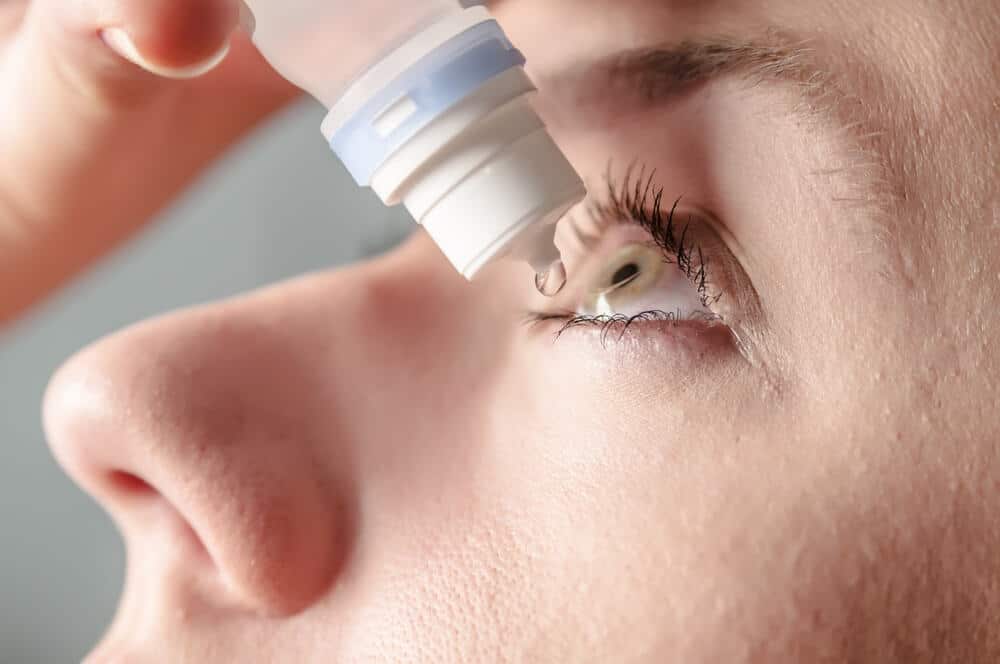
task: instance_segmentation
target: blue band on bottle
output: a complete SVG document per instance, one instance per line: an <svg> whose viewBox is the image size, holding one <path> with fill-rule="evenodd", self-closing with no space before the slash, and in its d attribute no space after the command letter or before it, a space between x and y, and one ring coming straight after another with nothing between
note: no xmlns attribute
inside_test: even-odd
<svg viewBox="0 0 1000 664"><path fill-rule="evenodd" d="M496 21L489 21L477 25L456 36L419 61L366 103L356 115L332 135L330 145L360 186L368 186L378 168L395 152L435 119L479 89L485 83L506 71L525 65L525 58L510 42ZM408 117L387 135L382 135L374 126L388 109L408 98L411 104Z"/></svg>

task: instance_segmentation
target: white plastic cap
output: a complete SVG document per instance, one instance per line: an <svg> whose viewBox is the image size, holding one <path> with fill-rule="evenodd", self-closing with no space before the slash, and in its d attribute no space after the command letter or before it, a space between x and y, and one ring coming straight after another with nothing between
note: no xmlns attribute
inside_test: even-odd
<svg viewBox="0 0 1000 664"><path fill-rule="evenodd" d="M522 68L507 71L432 123L393 156L373 175L372 188L388 205L402 201L417 222L423 225L457 270L469 280L494 260L508 255L527 261L540 273L560 258L554 244L555 223L585 196L584 185L531 106L528 95L534 89Z"/></svg>

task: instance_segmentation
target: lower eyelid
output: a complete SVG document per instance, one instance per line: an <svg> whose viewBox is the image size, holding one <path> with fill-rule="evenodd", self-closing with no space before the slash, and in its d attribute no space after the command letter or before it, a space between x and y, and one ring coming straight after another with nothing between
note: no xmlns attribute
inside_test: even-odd
<svg viewBox="0 0 1000 664"><path fill-rule="evenodd" d="M637 331L643 326L656 325L662 328L700 325L717 327L725 324L719 317L707 312L689 312L650 310L631 315L620 314L608 315L583 315L571 313L558 314L530 313L527 323L533 326L553 326L557 338L570 331L585 329L597 329L604 335L615 333L620 337L630 332Z"/></svg>
<svg viewBox="0 0 1000 664"><path fill-rule="evenodd" d="M566 320L532 327L539 333L538 339L547 341L540 347L548 350L537 359L544 362L549 352L570 353L571 357L586 355L598 362L603 353L615 358L611 371L620 372L620 361L637 362L634 366L637 371L655 370L660 372L665 365L669 368L672 379L677 379L692 371L703 372L714 363L731 361L740 354L740 350L729 328L717 321L664 321L652 316L626 324L626 320L610 323L588 322L569 327Z"/></svg>

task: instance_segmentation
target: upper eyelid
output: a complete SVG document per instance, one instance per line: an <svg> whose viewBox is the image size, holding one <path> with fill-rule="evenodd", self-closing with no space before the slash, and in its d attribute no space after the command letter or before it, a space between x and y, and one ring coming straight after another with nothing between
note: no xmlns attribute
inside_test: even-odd
<svg viewBox="0 0 1000 664"><path fill-rule="evenodd" d="M645 222L652 216L663 211L664 188L656 183L656 169L649 169L638 161L632 162L620 178L613 175L613 164L610 160L603 177L600 197L590 194L579 209L569 215L567 221L571 239L584 248L595 248L606 231L615 223L627 222L642 227L657 241L655 229ZM672 228L672 221L683 197L677 197L673 202L667 215L668 227ZM584 230L584 219L593 227ZM667 252L674 248L663 247Z"/></svg>

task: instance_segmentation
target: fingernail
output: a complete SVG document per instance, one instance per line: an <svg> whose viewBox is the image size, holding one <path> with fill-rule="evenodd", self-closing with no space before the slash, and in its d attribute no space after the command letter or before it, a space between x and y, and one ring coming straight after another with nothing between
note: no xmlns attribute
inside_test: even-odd
<svg viewBox="0 0 1000 664"><path fill-rule="evenodd" d="M154 74L168 78L177 79L188 79L198 77L207 73L219 65L227 57L230 47L229 41L225 43L219 51L201 62L184 67L172 67L155 64L143 56L136 47L134 42L125 30L115 27L102 30L100 36L107 45L120 56Z"/></svg>

